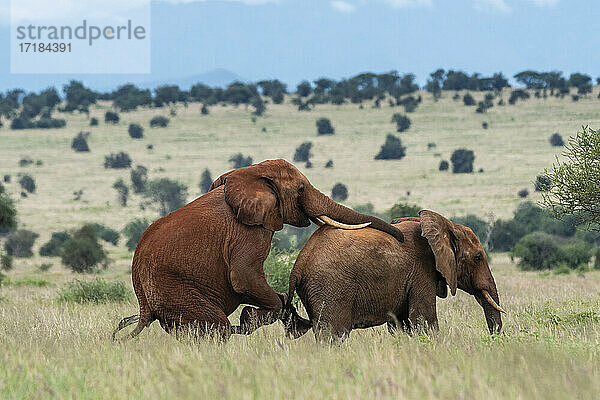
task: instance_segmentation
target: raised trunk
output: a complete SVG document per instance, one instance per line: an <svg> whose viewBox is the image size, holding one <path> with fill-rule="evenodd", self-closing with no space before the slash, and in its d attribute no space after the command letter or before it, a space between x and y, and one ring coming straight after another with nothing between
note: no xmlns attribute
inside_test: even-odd
<svg viewBox="0 0 600 400"><path fill-rule="evenodd" d="M382 231L391 235L401 242L405 241L401 231L395 227L379 218L360 213L356 211L337 203L313 187L311 187L306 190L304 195L301 200L304 211L311 218L315 218L324 215L343 223L354 225L368 222L372 223L369 227Z"/></svg>

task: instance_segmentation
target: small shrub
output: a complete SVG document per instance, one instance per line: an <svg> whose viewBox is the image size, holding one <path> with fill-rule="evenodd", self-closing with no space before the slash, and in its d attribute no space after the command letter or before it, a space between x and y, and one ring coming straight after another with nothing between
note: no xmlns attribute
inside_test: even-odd
<svg viewBox="0 0 600 400"><path fill-rule="evenodd" d="M537 176L535 184L535 191L547 191L551 189L552 185L552 183L549 177L542 175L538 176Z"/></svg>
<svg viewBox="0 0 600 400"><path fill-rule="evenodd" d="M97 126L99 123L98 119L94 117L93 116L90 120L90 126Z"/></svg>
<svg viewBox="0 0 600 400"><path fill-rule="evenodd" d="M306 162L305 167L308 169L312 168L313 166L312 162L310 160Z"/></svg>
<svg viewBox="0 0 600 400"><path fill-rule="evenodd" d="M340 183L336 183L333 187L331 196L333 200L342 201L347 200L348 196L348 190L346 186L344 184Z"/></svg>
<svg viewBox="0 0 600 400"><path fill-rule="evenodd" d="M203 104L201 108L201 114L204 115L208 115L209 113L209 109L206 104Z"/></svg>
<svg viewBox="0 0 600 400"><path fill-rule="evenodd" d="M89 132L79 132L78 134L72 141L71 147L74 151L79 152L89 152L90 150L87 141L87 137L89 136Z"/></svg>
<svg viewBox="0 0 600 400"><path fill-rule="evenodd" d="M237 169L245 167L252 165L253 161L252 156L244 157L242 153L238 153L234 155L228 160L228 161L232 163L233 169Z"/></svg>
<svg viewBox="0 0 600 400"><path fill-rule="evenodd" d="M150 126L153 128L162 127L162 128L166 128L170 122L169 119L163 116L157 116L152 118L150 122Z"/></svg>
<svg viewBox="0 0 600 400"><path fill-rule="evenodd" d="M552 134L549 140L550 144L553 146L559 147L564 145L564 142L560 134L559 133L556 133Z"/></svg>
<svg viewBox="0 0 600 400"><path fill-rule="evenodd" d="M129 190L122 178L119 178L113 185L113 187L117 192L119 204L124 207L127 205Z"/></svg>
<svg viewBox="0 0 600 400"><path fill-rule="evenodd" d="M518 191L518 196L521 198L525 198L529 195L529 191L526 189L522 189Z"/></svg>
<svg viewBox="0 0 600 400"><path fill-rule="evenodd" d="M310 158L312 155L310 151L312 147L312 143L310 142L304 142L296 148L295 153L293 159L294 162L308 162Z"/></svg>
<svg viewBox="0 0 600 400"><path fill-rule="evenodd" d="M94 304L99 304L113 302L123 302L127 301L132 297L132 293L122 281L109 282L97 277L96 279L88 282L75 279L69 283L59 291L58 300L61 302L73 302L81 304L91 303Z"/></svg>
<svg viewBox="0 0 600 400"><path fill-rule="evenodd" d="M112 153L105 157L104 168L120 169L125 168L130 168L132 161L128 154L124 152L117 153Z"/></svg>
<svg viewBox="0 0 600 400"><path fill-rule="evenodd" d="M60 232L53 232L49 241L47 242L40 248L39 253L41 256L50 257L56 257L60 256L63 244L70 239L71 235L65 231Z"/></svg>
<svg viewBox="0 0 600 400"><path fill-rule="evenodd" d="M449 168L449 162L446 160L441 160L440 164L439 165L439 171L447 171Z"/></svg>
<svg viewBox="0 0 600 400"><path fill-rule="evenodd" d="M396 103L400 106L402 106L405 108L405 112L408 113L414 112L418 106L419 102L413 96L409 96Z"/></svg>
<svg viewBox="0 0 600 400"><path fill-rule="evenodd" d="M430 142L427 144L427 148L428 150L432 149L437 147L435 146L437 146L435 142Z"/></svg>
<svg viewBox="0 0 600 400"><path fill-rule="evenodd" d="M119 115L115 112L111 111L107 111L105 114L105 119L104 117L105 123L118 124L120 120L120 119Z"/></svg>
<svg viewBox="0 0 600 400"><path fill-rule="evenodd" d="M453 152L451 157L452 167L452 173L469 173L473 172L473 162L475 158L473 150L463 149L458 149Z"/></svg>
<svg viewBox="0 0 600 400"><path fill-rule="evenodd" d="M34 161L29 157L25 157L21 159L20 158L18 165L19 163L19 167L25 167L34 164Z"/></svg>
<svg viewBox="0 0 600 400"><path fill-rule="evenodd" d="M316 123L318 135L331 135L335 133L335 130L332 125L330 120L327 118L321 118L316 121Z"/></svg>
<svg viewBox="0 0 600 400"><path fill-rule="evenodd" d="M141 237L150 224L149 220L143 219L136 219L131 221L126 225L122 231L123 235L127 238L126 246L129 251L134 251Z"/></svg>
<svg viewBox="0 0 600 400"><path fill-rule="evenodd" d="M6 183L10 183L11 180L11 176L7 174L3 176L3 181Z"/></svg>
<svg viewBox="0 0 600 400"><path fill-rule="evenodd" d="M129 125L128 129L128 133L131 138L136 139L142 139L144 135L143 134L143 127L138 124L133 124L133 123Z"/></svg>
<svg viewBox="0 0 600 400"><path fill-rule="evenodd" d="M412 217L418 217L421 209L418 205L411 204L403 202L398 202L392 206L389 212L391 218Z"/></svg>
<svg viewBox="0 0 600 400"><path fill-rule="evenodd" d="M398 160L404 158L406 148L402 144L400 138L390 134L388 134L385 142L382 146L379 152L375 157L376 160L383 160L394 159Z"/></svg>
<svg viewBox="0 0 600 400"><path fill-rule="evenodd" d="M526 100L530 98L530 95L525 90L521 89L516 89L512 91L508 101L510 105L512 105L516 104L517 100Z"/></svg>
<svg viewBox="0 0 600 400"><path fill-rule="evenodd" d="M53 266L53 264L51 263L43 263L38 266L37 270L41 272L46 272L50 270Z"/></svg>
<svg viewBox="0 0 600 400"><path fill-rule="evenodd" d="M157 204L160 214L165 215L185 205L187 194L187 187L179 182L171 180L167 178L159 178L148 182L148 190L143 194Z"/></svg>
<svg viewBox="0 0 600 400"><path fill-rule="evenodd" d="M471 94L470 93L466 93L463 97L463 102L465 106L473 106L476 104L475 100Z"/></svg>
<svg viewBox="0 0 600 400"><path fill-rule="evenodd" d="M142 193L146 190L147 176L147 168L141 165L137 165L135 168L131 169L130 176L132 187L134 193Z"/></svg>
<svg viewBox="0 0 600 400"><path fill-rule="evenodd" d="M30 193L34 193L36 190L36 186L35 181L30 175L26 174L19 179L19 183L22 189Z"/></svg>
<svg viewBox="0 0 600 400"><path fill-rule="evenodd" d="M591 258L592 253L589 244L576 240L563 243L554 236L543 232L534 232L522 237L514 247L512 254L520 259L519 264L520 268L526 270L533 270L552 269L564 265L572 269L582 266L587 266Z"/></svg>
<svg viewBox="0 0 600 400"><path fill-rule="evenodd" d="M35 165L39 167L39 166L43 166L43 161L41 160L36 160Z"/></svg>
<svg viewBox="0 0 600 400"><path fill-rule="evenodd" d="M208 169L204 169L203 173L202 173L200 181L199 186L200 189L202 194L208 193L212 184L213 180L211 176L210 172Z"/></svg>
<svg viewBox="0 0 600 400"><path fill-rule="evenodd" d="M396 123L397 132L403 132L409 129L411 125L411 123L410 119L406 116L399 113L395 113L392 117L392 123Z"/></svg>
<svg viewBox="0 0 600 400"><path fill-rule="evenodd" d="M4 194L0 194L0 236L5 234L13 230L17 227L17 211L14 202L8 195Z"/></svg>
<svg viewBox="0 0 600 400"><path fill-rule="evenodd" d="M61 260L63 264L74 272L81 273L86 273L95 272L101 262L106 268L107 255L98 241L94 228L88 225L83 227L74 233L63 245L61 253Z"/></svg>
<svg viewBox="0 0 600 400"><path fill-rule="evenodd" d="M488 122L483 122L482 124L482 128L485 130L487 130L489 126Z"/></svg>
<svg viewBox="0 0 600 400"><path fill-rule="evenodd" d="M62 128L66 126L66 122L64 119L46 118L42 118L38 120L33 122L32 121L30 128L45 129L50 129L54 128L55 129Z"/></svg>
<svg viewBox="0 0 600 400"><path fill-rule="evenodd" d="M264 274L268 284L277 292L286 293L288 289L289 279L289 275L296 259L297 253L289 253L278 250L273 247L263 265Z"/></svg>
<svg viewBox="0 0 600 400"><path fill-rule="evenodd" d="M7 254L11 256L18 257L30 257L33 255L32 248L36 239L40 236L36 233L28 230L20 229L13 232L8 235L4 244L4 248Z"/></svg>
<svg viewBox="0 0 600 400"><path fill-rule="evenodd" d="M325 168L333 168L334 165L333 160L330 159L330 161L329 159L325 165Z"/></svg>
<svg viewBox="0 0 600 400"><path fill-rule="evenodd" d="M116 246L120 238L120 234L115 230L104 225L97 223L89 223L84 225L85 228L91 228L95 232L96 236L104 241L112 244Z"/></svg>
<svg viewBox="0 0 600 400"><path fill-rule="evenodd" d="M7 271L12 270L13 266L13 260L14 262L13 256L10 255L5 253L1 253L0 256L0 271L3 271L1 270Z"/></svg>

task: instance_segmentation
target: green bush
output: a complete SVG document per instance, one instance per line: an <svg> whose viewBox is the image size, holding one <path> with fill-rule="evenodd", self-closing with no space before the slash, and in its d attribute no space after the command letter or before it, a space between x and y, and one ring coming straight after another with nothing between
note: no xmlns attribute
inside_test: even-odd
<svg viewBox="0 0 600 400"><path fill-rule="evenodd" d="M463 102L465 106L473 106L476 104L475 100L471 94L467 92L463 97Z"/></svg>
<svg viewBox="0 0 600 400"><path fill-rule="evenodd" d="M211 176L210 172L208 169L204 169L203 173L202 173L200 181L199 186L200 189L202 194L208 193L209 190L212 184L213 180Z"/></svg>
<svg viewBox="0 0 600 400"><path fill-rule="evenodd" d="M245 167L252 165L253 161L252 156L244 157L242 153L238 153L234 155L228 160L228 161L232 163L233 169L237 169Z"/></svg>
<svg viewBox="0 0 600 400"><path fill-rule="evenodd" d="M2 270L7 271L12 269L13 267L13 256L10 255L3 252L1 253L0 254L0 276Z"/></svg>
<svg viewBox="0 0 600 400"><path fill-rule="evenodd" d="M23 190L24 190L30 193L34 193L36 191L36 187L35 180L30 175L26 174L25 174L20 177L19 182L19 183Z"/></svg>
<svg viewBox="0 0 600 400"><path fill-rule="evenodd" d="M131 221L126 225L122 231L123 235L127 238L126 246L129 251L133 251L135 250L140 239L147 228L149 227L150 223L147 219L136 219Z"/></svg>
<svg viewBox="0 0 600 400"><path fill-rule="evenodd" d="M18 257L30 257L33 255L32 248L36 239L40 236L36 233L28 230L20 229L13 232L8 235L4 244L4 248L7 254L11 256Z"/></svg>
<svg viewBox="0 0 600 400"><path fill-rule="evenodd" d="M133 123L129 125L128 129L128 133L131 138L136 139L142 139L144 135L143 134L143 127L138 124L133 124Z"/></svg>
<svg viewBox="0 0 600 400"><path fill-rule="evenodd" d="M327 118L321 118L316 121L316 123L318 135L331 135L335 133L335 130L332 125L330 120Z"/></svg>
<svg viewBox="0 0 600 400"><path fill-rule="evenodd" d="M122 281L109 282L97 277L96 279L88 282L80 280L74 280L70 282L59 291L58 300L61 302L73 302L81 304L91 303L96 304L115 302L125 302L132 298L132 293Z"/></svg>
<svg viewBox="0 0 600 400"><path fill-rule="evenodd" d="M344 184L340 183L336 183L333 187L332 189L331 198L334 200L338 201L342 201L347 200L348 196L348 190L346 186Z"/></svg>
<svg viewBox="0 0 600 400"><path fill-rule="evenodd" d="M312 143L310 142L304 142L296 148L295 153L293 159L294 162L307 162L311 159L310 158L312 155L310 151L312 147Z"/></svg>
<svg viewBox="0 0 600 400"><path fill-rule="evenodd" d="M56 257L60 256L63 244L70 239L71 235L65 231L60 232L53 232L49 241L42 245L39 251L40 256L52 257Z"/></svg>
<svg viewBox="0 0 600 400"><path fill-rule="evenodd" d="M90 120L90 126L97 126L99 123L98 119L94 117L93 116Z"/></svg>
<svg viewBox="0 0 600 400"><path fill-rule="evenodd" d="M509 220L497 220L494 224L489 241L491 251L510 251L519 240L522 237L527 233L526 228L516 220L513 219Z"/></svg>
<svg viewBox="0 0 600 400"><path fill-rule="evenodd" d="M2 193L0 196L0 236L4 235L13 230L17 228L17 211L13 201L7 194Z"/></svg>
<svg viewBox="0 0 600 400"><path fill-rule="evenodd" d="M406 147L402 146L401 139L393 135L388 134L385 142L382 146L379 152L375 157L376 160L385 160L394 159L398 160L403 158L406 154Z"/></svg>
<svg viewBox="0 0 600 400"><path fill-rule="evenodd" d="M396 123L396 126L397 132L403 132L409 129L411 125L411 123L410 119L406 116L399 113L395 113L392 117L392 123Z"/></svg>
<svg viewBox="0 0 600 400"><path fill-rule="evenodd" d="M529 195L529 191L526 189L522 189L518 191L518 196L521 198L525 198Z"/></svg>
<svg viewBox="0 0 600 400"><path fill-rule="evenodd" d="M107 111L105 114L105 123L119 124L120 119L119 115L115 112L111 111Z"/></svg>
<svg viewBox="0 0 600 400"><path fill-rule="evenodd" d="M78 134L72 141L71 147L74 151L79 152L89 152L90 150L87 141L87 137L89 136L89 132L79 132Z"/></svg>
<svg viewBox="0 0 600 400"><path fill-rule="evenodd" d="M560 134L559 133L556 133L552 134L549 140L550 144L553 146L559 147L564 145L564 142Z"/></svg>
<svg viewBox="0 0 600 400"><path fill-rule="evenodd" d="M93 229L97 237L108 243L110 243L116 246L119 242L120 236L119 232L113 229L99 223L88 223L83 226Z"/></svg>
<svg viewBox="0 0 600 400"><path fill-rule="evenodd" d="M170 122L168 118L163 116L155 116L157 117L153 117L150 121L150 126L153 128L161 127L166 128Z"/></svg>
<svg viewBox="0 0 600 400"><path fill-rule="evenodd" d="M566 242L555 236L542 232L533 232L522 237L514 247L512 254L520 259L518 264L521 269L526 270L533 270L552 269L566 264L569 268L573 269L583 266L587 267L592 255L591 247L586 243L582 241L572 240Z"/></svg>
<svg viewBox="0 0 600 400"><path fill-rule="evenodd" d="M177 209L182 207L186 204L187 192L187 188L185 185L173 180L166 178L159 178L148 182L147 189L144 195L150 198L158 207L160 215L165 215Z"/></svg>
<svg viewBox="0 0 600 400"><path fill-rule="evenodd" d="M488 233L488 226L487 222L473 214L469 214L462 217L456 217L452 218L452 221L457 224L463 225L470 228L483 244L487 237Z"/></svg>
<svg viewBox="0 0 600 400"><path fill-rule="evenodd" d="M115 169L130 168L132 161L130 157L127 153L123 152L117 153L112 153L106 157L105 155L104 168L110 168Z"/></svg>
<svg viewBox="0 0 600 400"><path fill-rule="evenodd" d="M64 243L61 253L61 260L64 265L73 271L79 273L84 273L95 272L101 262L105 268L108 256L98 241L95 231L90 225L83 227L74 233L71 238Z"/></svg>
<svg viewBox="0 0 600 400"><path fill-rule="evenodd" d="M442 160L439 165L439 171L447 171L449 168L449 164L447 160Z"/></svg>
<svg viewBox="0 0 600 400"><path fill-rule="evenodd" d="M452 173L469 173L473 172L473 162L475 158L474 151L462 148L454 151L451 157L452 167Z"/></svg>
<svg viewBox="0 0 600 400"><path fill-rule="evenodd" d="M398 202L392 206L389 212L391 218L414 217L419 217L419 212L422 208L417 205L411 204L403 202Z"/></svg>
<svg viewBox="0 0 600 400"><path fill-rule="evenodd" d="M129 189L121 177L112 186L117 192L119 204L124 207L127 205L128 196L129 192Z"/></svg>
<svg viewBox="0 0 600 400"><path fill-rule="evenodd" d="M148 169L141 165L139 165L131 170L130 175L131 182L134 193L141 193L145 192L146 188L147 180L147 175Z"/></svg>
<svg viewBox="0 0 600 400"><path fill-rule="evenodd" d="M292 268L297 257L297 252L291 253L282 252L272 248L270 253L263 265L263 268L267 282L276 292L283 293L287 293L289 282L289 276Z"/></svg>

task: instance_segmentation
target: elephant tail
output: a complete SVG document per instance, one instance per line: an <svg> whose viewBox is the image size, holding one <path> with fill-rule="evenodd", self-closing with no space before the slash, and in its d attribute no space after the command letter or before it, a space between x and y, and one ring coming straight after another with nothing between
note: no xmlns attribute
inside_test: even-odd
<svg viewBox="0 0 600 400"><path fill-rule="evenodd" d="M128 326L137 322L139 322L139 316L138 314L123 318L119 323L117 327L113 332L112 337L113 341L116 340L116 334L121 330Z"/></svg>

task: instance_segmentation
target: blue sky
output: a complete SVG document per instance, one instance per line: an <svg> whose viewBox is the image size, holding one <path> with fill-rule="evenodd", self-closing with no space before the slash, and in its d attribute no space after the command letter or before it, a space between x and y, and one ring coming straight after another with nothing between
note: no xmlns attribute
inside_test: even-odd
<svg viewBox="0 0 600 400"><path fill-rule="evenodd" d="M600 35L596 32L600 15L600 2L592 0L277 0L152 0L152 75L75 76L94 85L116 85L121 82L167 81L194 75L218 68L225 68L248 80L254 81L265 78L278 78L292 85L305 78L312 80L323 76L339 78L365 71L383 72L393 70L415 73L422 84L430 72L439 67L491 74L500 70L510 76L524 69L560 70L568 74L577 71L589 73L595 78L600 76ZM33 87L66 80L71 77L58 75L46 76L10 75L8 57L0 57L0 90L17 85ZM8 55L9 35L6 0L0 0L0 54Z"/></svg>

